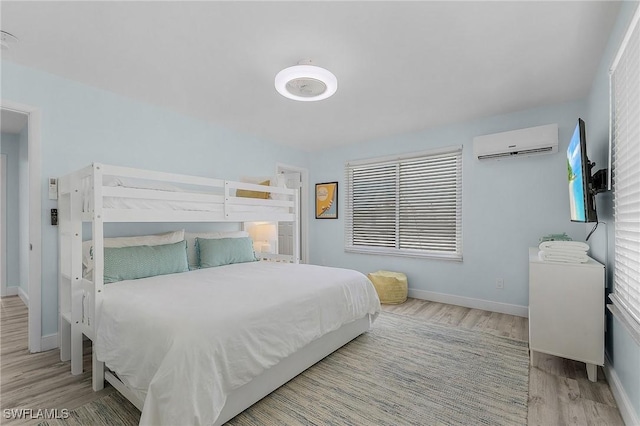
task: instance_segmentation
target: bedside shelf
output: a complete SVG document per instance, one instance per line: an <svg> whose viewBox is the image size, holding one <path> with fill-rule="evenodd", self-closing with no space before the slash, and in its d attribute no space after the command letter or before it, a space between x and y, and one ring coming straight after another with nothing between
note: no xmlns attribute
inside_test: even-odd
<svg viewBox="0 0 640 426"><path fill-rule="evenodd" d="M71 324L71 312L63 312L61 313L60 314L61 318L63 319L70 324Z"/></svg>

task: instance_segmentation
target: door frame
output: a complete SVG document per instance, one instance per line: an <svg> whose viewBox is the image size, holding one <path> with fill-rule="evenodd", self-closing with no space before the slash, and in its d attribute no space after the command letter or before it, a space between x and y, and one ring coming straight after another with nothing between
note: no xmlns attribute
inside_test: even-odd
<svg viewBox="0 0 640 426"><path fill-rule="evenodd" d="M41 112L39 108L2 99L0 103L0 108L27 115L28 136L29 186L29 242L30 246L29 257L29 273L28 294L29 298L28 321L28 348L31 353L42 351L42 306L41 302L42 280L42 232L41 207L42 203L41 160Z"/></svg>
<svg viewBox="0 0 640 426"><path fill-rule="evenodd" d="M301 223L300 236L301 236L300 249L301 263L309 263L309 174L308 169L281 163L276 163L276 174L289 171L300 173L301 179L300 204L300 212L299 219Z"/></svg>
<svg viewBox="0 0 640 426"><path fill-rule="evenodd" d="M7 154L1 154L1 163L0 174L2 175L0 189L0 242L2 253L0 261L0 296L3 297L18 294L9 294L7 281L5 277L7 269L6 264L7 253L6 250L6 234L7 230L6 221L6 203L7 193L6 195L7 187L6 183L7 175Z"/></svg>

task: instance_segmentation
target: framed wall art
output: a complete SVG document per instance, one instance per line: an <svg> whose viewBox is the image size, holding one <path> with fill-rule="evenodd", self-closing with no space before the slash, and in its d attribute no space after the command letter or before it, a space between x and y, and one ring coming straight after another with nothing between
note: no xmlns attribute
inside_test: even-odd
<svg viewBox="0 0 640 426"><path fill-rule="evenodd" d="M315 203L316 219L338 219L338 182L328 182L326 183L319 183L315 185Z"/></svg>

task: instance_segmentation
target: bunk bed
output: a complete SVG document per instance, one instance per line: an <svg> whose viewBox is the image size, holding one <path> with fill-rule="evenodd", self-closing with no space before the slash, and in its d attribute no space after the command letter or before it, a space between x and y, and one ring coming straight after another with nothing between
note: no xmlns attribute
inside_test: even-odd
<svg viewBox="0 0 640 426"><path fill-rule="evenodd" d="M102 389L106 380L142 411L141 424L222 424L321 359L369 329L379 310L379 301L371 283L360 272L300 264L297 230L299 200L297 191L286 188L152 171L93 163L87 167L59 178L58 204L59 228L59 327L61 360L71 362L71 374L82 374L82 341L85 336L93 342L92 383L94 391ZM259 255L265 261L241 263L132 280L127 278L111 284L105 284L105 251L104 224L115 222L258 222L294 222L293 256ZM88 272L83 247L83 225L91 222L92 268ZM256 198L247 194L271 194Z"/></svg>

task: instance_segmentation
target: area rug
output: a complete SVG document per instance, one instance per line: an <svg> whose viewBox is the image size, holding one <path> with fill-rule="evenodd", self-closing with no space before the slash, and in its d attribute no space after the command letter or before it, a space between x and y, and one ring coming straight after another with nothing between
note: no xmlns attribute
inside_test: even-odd
<svg viewBox="0 0 640 426"><path fill-rule="evenodd" d="M371 331L359 337L298 376L227 423L234 426L255 425L431 425L435 424L466 425L525 425L527 420L528 376L528 354L527 343L484 333L430 323L426 321L383 312L377 319ZM74 410L68 420L44 422L40 425L130 425L139 422L139 412L118 394L113 394Z"/></svg>

